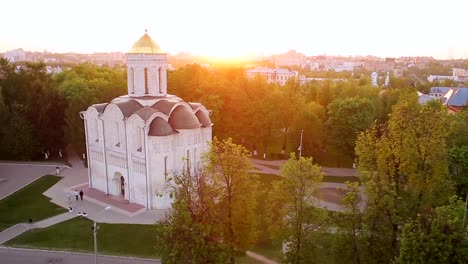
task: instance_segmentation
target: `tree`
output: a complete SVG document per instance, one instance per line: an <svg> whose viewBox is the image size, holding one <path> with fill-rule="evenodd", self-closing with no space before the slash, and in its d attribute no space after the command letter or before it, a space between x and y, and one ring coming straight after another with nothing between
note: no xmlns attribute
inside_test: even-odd
<svg viewBox="0 0 468 264"><path fill-rule="evenodd" d="M24 113L22 105L13 105L13 111L9 117L8 121L3 129L3 137L1 143L1 151L5 159L26 160L30 160L37 155L39 151L39 147L37 142L35 136L34 132L28 120L24 117Z"/></svg>
<svg viewBox="0 0 468 264"><path fill-rule="evenodd" d="M234 144L230 138L221 141L215 138L210 144L210 151L208 154L209 163L207 169L212 178L213 185L219 192L217 208L217 216L220 221L220 231L223 235L222 240L229 250L228 254L230 263L235 263L235 255L244 252L254 244L257 238L255 209L257 204L256 199L258 192L258 179L253 175L249 174L252 165L249 159L249 153L244 147Z"/></svg>
<svg viewBox="0 0 468 264"><path fill-rule="evenodd" d="M215 202L218 194L211 184L211 177L201 168L193 175L189 174L190 169L184 169L182 173L176 173L170 181L174 183L174 201L171 212L164 221L157 223L156 247L161 255L161 259L163 263L223 263L227 262L227 248L223 243L215 213Z"/></svg>
<svg viewBox="0 0 468 264"><path fill-rule="evenodd" d="M313 164L312 158L301 157L298 161L292 152L290 160L281 167L281 173L283 179L275 183L269 197L269 204L268 211L270 222L270 226L274 240L279 241L285 244L287 248L285 256L285 261L289 263L310 263L314 258L310 254L313 248L312 237L323 224L326 217L326 212L322 209L313 207L314 195L322 180L323 176L319 166Z"/></svg>
<svg viewBox="0 0 468 264"><path fill-rule="evenodd" d="M375 119L375 107L369 99L356 97L341 99L337 99L328 105L328 113L329 117L327 123L329 134L329 142L338 149L344 152L349 157L354 157L354 152L355 144L358 133L365 130L371 126Z"/></svg>
<svg viewBox="0 0 468 264"><path fill-rule="evenodd" d="M367 252L370 245L367 242L368 234L365 227L363 207L362 191L358 182L346 182L347 185L345 197L342 199L343 211L333 215L332 220L336 229L336 238L335 243L337 259L339 260L346 259L350 259L354 263L367 263L369 260L367 256Z"/></svg>
<svg viewBox="0 0 468 264"><path fill-rule="evenodd" d="M365 222L368 227L371 259L378 262L386 262L398 254L398 238L402 227L408 220L425 211L445 204L453 193L452 184L448 178L446 136L446 113L444 109L428 105L424 106L418 104L416 94L404 94L393 108L389 121L386 125L376 125L371 129L359 135L356 146L356 152L361 181L366 191L367 201L365 216Z"/></svg>
<svg viewBox="0 0 468 264"><path fill-rule="evenodd" d="M399 263L423 264L440 263L468 263L468 232L462 225L465 204L463 200L452 197L449 204L444 206L438 207L422 214L418 214L416 219L409 221L404 227L401 239L401 247L399 257Z"/></svg>
<svg viewBox="0 0 468 264"><path fill-rule="evenodd" d="M184 173L174 175L174 200L172 212L165 221L156 225L161 235L157 240L158 247L161 251L164 263L235 263L235 256L243 253L255 243L257 237L255 212L258 183L254 175L248 174L251 166L247 151L244 147L234 144L231 139L220 141L216 137L210 144L210 151L205 154L200 168L195 175L190 175L190 169L184 169Z"/></svg>
<svg viewBox="0 0 468 264"><path fill-rule="evenodd" d="M468 193L468 110L465 110L449 116L448 143L450 159L449 168L451 176L455 183L456 184L457 192L460 196L465 197Z"/></svg>

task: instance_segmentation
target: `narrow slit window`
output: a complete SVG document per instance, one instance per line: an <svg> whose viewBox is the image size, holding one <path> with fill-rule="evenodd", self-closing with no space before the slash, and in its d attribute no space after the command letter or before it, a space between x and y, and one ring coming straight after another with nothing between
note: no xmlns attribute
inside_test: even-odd
<svg viewBox="0 0 468 264"><path fill-rule="evenodd" d="M149 92L148 87L148 70L146 67L144 70L145 87L145 94L148 94L149 93L148 90Z"/></svg>

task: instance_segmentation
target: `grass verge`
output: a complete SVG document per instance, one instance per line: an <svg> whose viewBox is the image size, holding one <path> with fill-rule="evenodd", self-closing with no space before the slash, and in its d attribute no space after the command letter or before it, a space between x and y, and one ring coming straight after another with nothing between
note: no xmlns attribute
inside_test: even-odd
<svg viewBox="0 0 468 264"><path fill-rule="evenodd" d="M93 252L94 248L92 227L93 222L87 218L79 217L55 225L47 228L31 230L7 242L7 246L15 247L34 248L84 252ZM158 256L157 252L154 246L155 242L156 230L153 225L123 224L110 224L102 223L98 232L97 238L98 242L98 253L103 254L129 256L149 258L154 258Z"/></svg>
<svg viewBox="0 0 468 264"><path fill-rule="evenodd" d="M28 222L30 218L35 222L64 212L67 210L50 202L50 198L46 197L42 193L58 182L62 178L50 175L46 175L9 196L1 200L0 201L0 231L19 223L24 222Z"/></svg>
<svg viewBox="0 0 468 264"><path fill-rule="evenodd" d="M347 181L352 182L358 182L359 180L359 178L354 176L324 176L322 182L339 183L346 183Z"/></svg>

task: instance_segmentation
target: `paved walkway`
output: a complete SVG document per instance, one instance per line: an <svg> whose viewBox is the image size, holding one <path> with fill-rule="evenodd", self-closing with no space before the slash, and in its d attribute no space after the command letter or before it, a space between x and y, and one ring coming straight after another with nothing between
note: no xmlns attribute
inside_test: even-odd
<svg viewBox="0 0 468 264"><path fill-rule="evenodd" d="M262 173L274 174L279 175L279 167L288 161L286 160L266 160L250 158L253 164L255 169L262 171ZM325 167L321 167L322 172L327 176L346 177L352 176L357 177L358 175L357 170L353 168L339 168Z"/></svg>
<svg viewBox="0 0 468 264"><path fill-rule="evenodd" d="M253 164L255 169L253 172L260 173L280 175L279 170L280 166L287 162L287 160L276 160L272 161L268 160L255 159L251 158ZM337 168L321 167L322 171L326 176L347 177L353 176L355 177L358 175L356 169L348 168ZM313 202L316 206L327 209L331 211L340 211L344 209L341 204L331 202L319 199L314 196ZM320 189L333 188L339 188L346 189L346 184L340 183L322 182Z"/></svg>
<svg viewBox="0 0 468 264"><path fill-rule="evenodd" d="M67 167L63 164L51 163L40 163L8 162L0 161L0 200L6 197L19 190L25 186L47 174L54 174L55 176L57 166L63 168Z"/></svg>
<svg viewBox="0 0 468 264"><path fill-rule="evenodd" d="M166 214L167 210L140 210L141 206L133 205L129 206L128 202L122 201L120 203L111 196L103 194L96 190L88 188L88 170L81 159L72 149L68 148L67 151L69 162L72 168L66 168L62 170L61 175L64 178L43 194L50 197L52 202L65 208L71 207L75 208L75 212L86 212L89 219L99 222L114 223L145 224L153 224L157 221L164 218ZM67 198L67 192L75 190L81 190L85 193L83 201L76 201L73 194L71 204ZM110 210L103 212L106 206L111 206ZM138 207L137 211L133 210Z"/></svg>

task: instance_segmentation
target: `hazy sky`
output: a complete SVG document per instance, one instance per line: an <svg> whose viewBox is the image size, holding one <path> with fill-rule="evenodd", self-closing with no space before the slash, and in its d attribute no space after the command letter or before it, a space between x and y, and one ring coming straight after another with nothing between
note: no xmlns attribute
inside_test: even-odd
<svg viewBox="0 0 468 264"><path fill-rule="evenodd" d="M91 53L95 52L128 51L132 44L148 29L149 34L163 50L172 54L183 51L198 55L232 56L251 53L268 55L294 49L307 55L360 55L393 56L433 56L437 58L468 58L468 2L464 0L314 0L210 0L124 0L2 0L0 4L0 52L18 48L38 51Z"/></svg>

